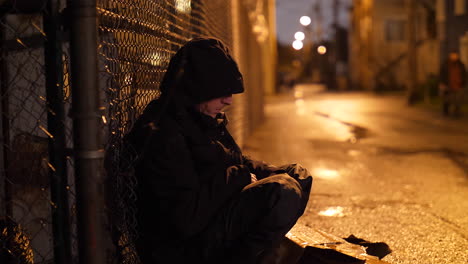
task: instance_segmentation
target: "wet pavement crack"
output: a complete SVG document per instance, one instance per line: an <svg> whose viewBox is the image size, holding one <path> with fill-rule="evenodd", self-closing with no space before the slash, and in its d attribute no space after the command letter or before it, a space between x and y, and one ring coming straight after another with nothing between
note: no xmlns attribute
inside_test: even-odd
<svg viewBox="0 0 468 264"><path fill-rule="evenodd" d="M458 234L466 240L468 240L467 234L463 228L457 224L451 221L444 217L438 215L432 212L429 213L434 217L438 219L449 226L452 230Z"/></svg>
<svg viewBox="0 0 468 264"><path fill-rule="evenodd" d="M370 134L368 129L362 126L354 124L350 122L344 121L328 114L317 111L314 111L315 114L322 117L341 123L343 125L347 126L349 129L351 134L353 135L348 141L352 143L356 143L358 140L369 137Z"/></svg>

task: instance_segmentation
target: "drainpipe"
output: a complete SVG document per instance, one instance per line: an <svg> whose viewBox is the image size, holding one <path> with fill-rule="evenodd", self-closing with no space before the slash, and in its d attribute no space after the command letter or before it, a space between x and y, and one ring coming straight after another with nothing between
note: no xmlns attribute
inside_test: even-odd
<svg viewBox="0 0 468 264"><path fill-rule="evenodd" d="M72 112L74 140L75 176L77 199L77 207L79 258L79 264L105 264L105 251L103 243L103 216L104 212L103 175L102 167L104 152L102 148L100 136L100 126L97 53L98 41L96 0L69 0L71 33L70 37L72 90Z"/></svg>

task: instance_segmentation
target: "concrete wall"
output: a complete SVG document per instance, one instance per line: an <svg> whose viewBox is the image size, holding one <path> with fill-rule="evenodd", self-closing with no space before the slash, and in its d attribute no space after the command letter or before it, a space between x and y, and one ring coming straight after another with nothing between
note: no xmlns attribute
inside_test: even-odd
<svg viewBox="0 0 468 264"><path fill-rule="evenodd" d="M263 108L265 95L273 93L275 89L276 59L277 61L276 48L275 15L275 9L274 0L232 0L232 12L233 42L232 47L234 56L244 77L245 93L234 97L234 103L230 110L230 131L241 146L250 133L262 122L264 117Z"/></svg>

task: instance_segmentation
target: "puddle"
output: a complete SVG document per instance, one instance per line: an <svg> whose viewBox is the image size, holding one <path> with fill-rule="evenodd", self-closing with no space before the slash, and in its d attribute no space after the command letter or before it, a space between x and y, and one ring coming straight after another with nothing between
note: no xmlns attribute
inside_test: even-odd
<svg viewBox="0 0 468 264"><path fill-rule="evenodd" d="M324 168L315 168L314 170L313 168L313 173L314 177L328 180L333 179L339 178L340 176L339 172L335 170Z"/></svg>
<svg viewBox="0 0 468 264"><path fill-rule="evenodd" d="M317 214L321 216L334 217L344 217L345 215L344 208L340 206L337 206L333 207L329 207L324 210L321 211Z"/></svg>
<svg viewBox="0 0 468 264"><path fill-rule="evenodd" d="M368 129L365 128L360 126L353 125L351 124L349 129L351 134L351 137L347 140L352 143L356 143L360 140L368 137L369 136Z"/></svg>
<svg viewBox="0 0 468 264"><path fill-rule="evenodd" d="M369 130L367 128L348 122L339 119L332 116L328 114L317 111L313 112L317 115L337 122L348 127L349 133L351 134L349 138L345 141L352 143L356 143L362 139L367 138L370 136Z"/></svg>

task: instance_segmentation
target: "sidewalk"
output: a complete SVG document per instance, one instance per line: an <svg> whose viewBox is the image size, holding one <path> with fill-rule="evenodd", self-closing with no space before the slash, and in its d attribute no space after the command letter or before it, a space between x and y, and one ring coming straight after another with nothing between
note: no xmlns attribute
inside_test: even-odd
<svg viewBox="0 0 468 264"><path fill-rule="evenodd" d="M280 248L272 259L264 263L290 264L295 263L301 264L314 263L326 264L330 263L340 264L351 263L360 264L364 263L373 264L383 264L388 263L375 256L368 254L365 247L355 244L350 243L343 239L325 231L307 226L299 221L287 235L287 240L283 242ZM277 121L272 127L270 122L266 122L262 128L257 131L257 135L250 139L247 143L247 153L255 157L263 157L268 161L274 160L275 164L293 162L294 156L299 155L304 157L308 155L305 149L300 149L297 143L301 143L300 136L307 125L296 122L295 117L289 120L284 122L285 126L279 126ZM292 90L267 98L266 107L267 119L275 118L278 107L285 107L285 112L291 112L291 102L297 98L305 95L296 89ZM311 94L316 94L327 93L322 85L315 85L311 87L308 87L306 93ZM262 138L261 142L268 142L273 143L272 145L260 143L258 137ZM302 104L302 100L296 101L294 105ZM277 144L284 144L290 147L281 147Z"/></svg>
<svg viewBox="0 0 468 264"><path fill-rule="evenodd" d="M286 236L286 240L280 246L276 253L268 259L262 261L266 264L366 264L389 264L378 257L373 255L385 255L389 253L388 245L380 243L366 244L368 247L362 245L349 243L345 239L337 237L333 235L317 229L310 228L301 224L296 224Z"/></svg>
<svg viewBox="0 0 468 264"><path fill-rule="evenodd" d="M468 101L466 100L465 99L465 104L462 105L461 110L461 117L445 116L442 113L442 102L440 98L434 98L429 101L425 101L417 102L415 105L415 107L423 109L423 110L434 114L446 119L456 121L454 122L460 121L464 122L468 122Z"/></svg>
<svg viewBox="0 0 468 264"><path fill-rule="evenodd" d="M324 92L316 86L298 86L294 90L267 98L265 108L265 120L245 143L244 154L278 165L290 163L300 163L310 171L314 177L313 191L305 214L299 219L298 228L309 233L303 242L315 244L307 240L324 230L327 235L343 238L352 234L369 241L387 243L394 252L383 259L389 263L412 264L416 263L461 264L468 255L465 236L468 219L465 210L468 206L466 185L468 172L468 123L466 117L459 119L444 118L438 111L416 106L408 107L404 95L382 95L360 92Z"/></svg>

